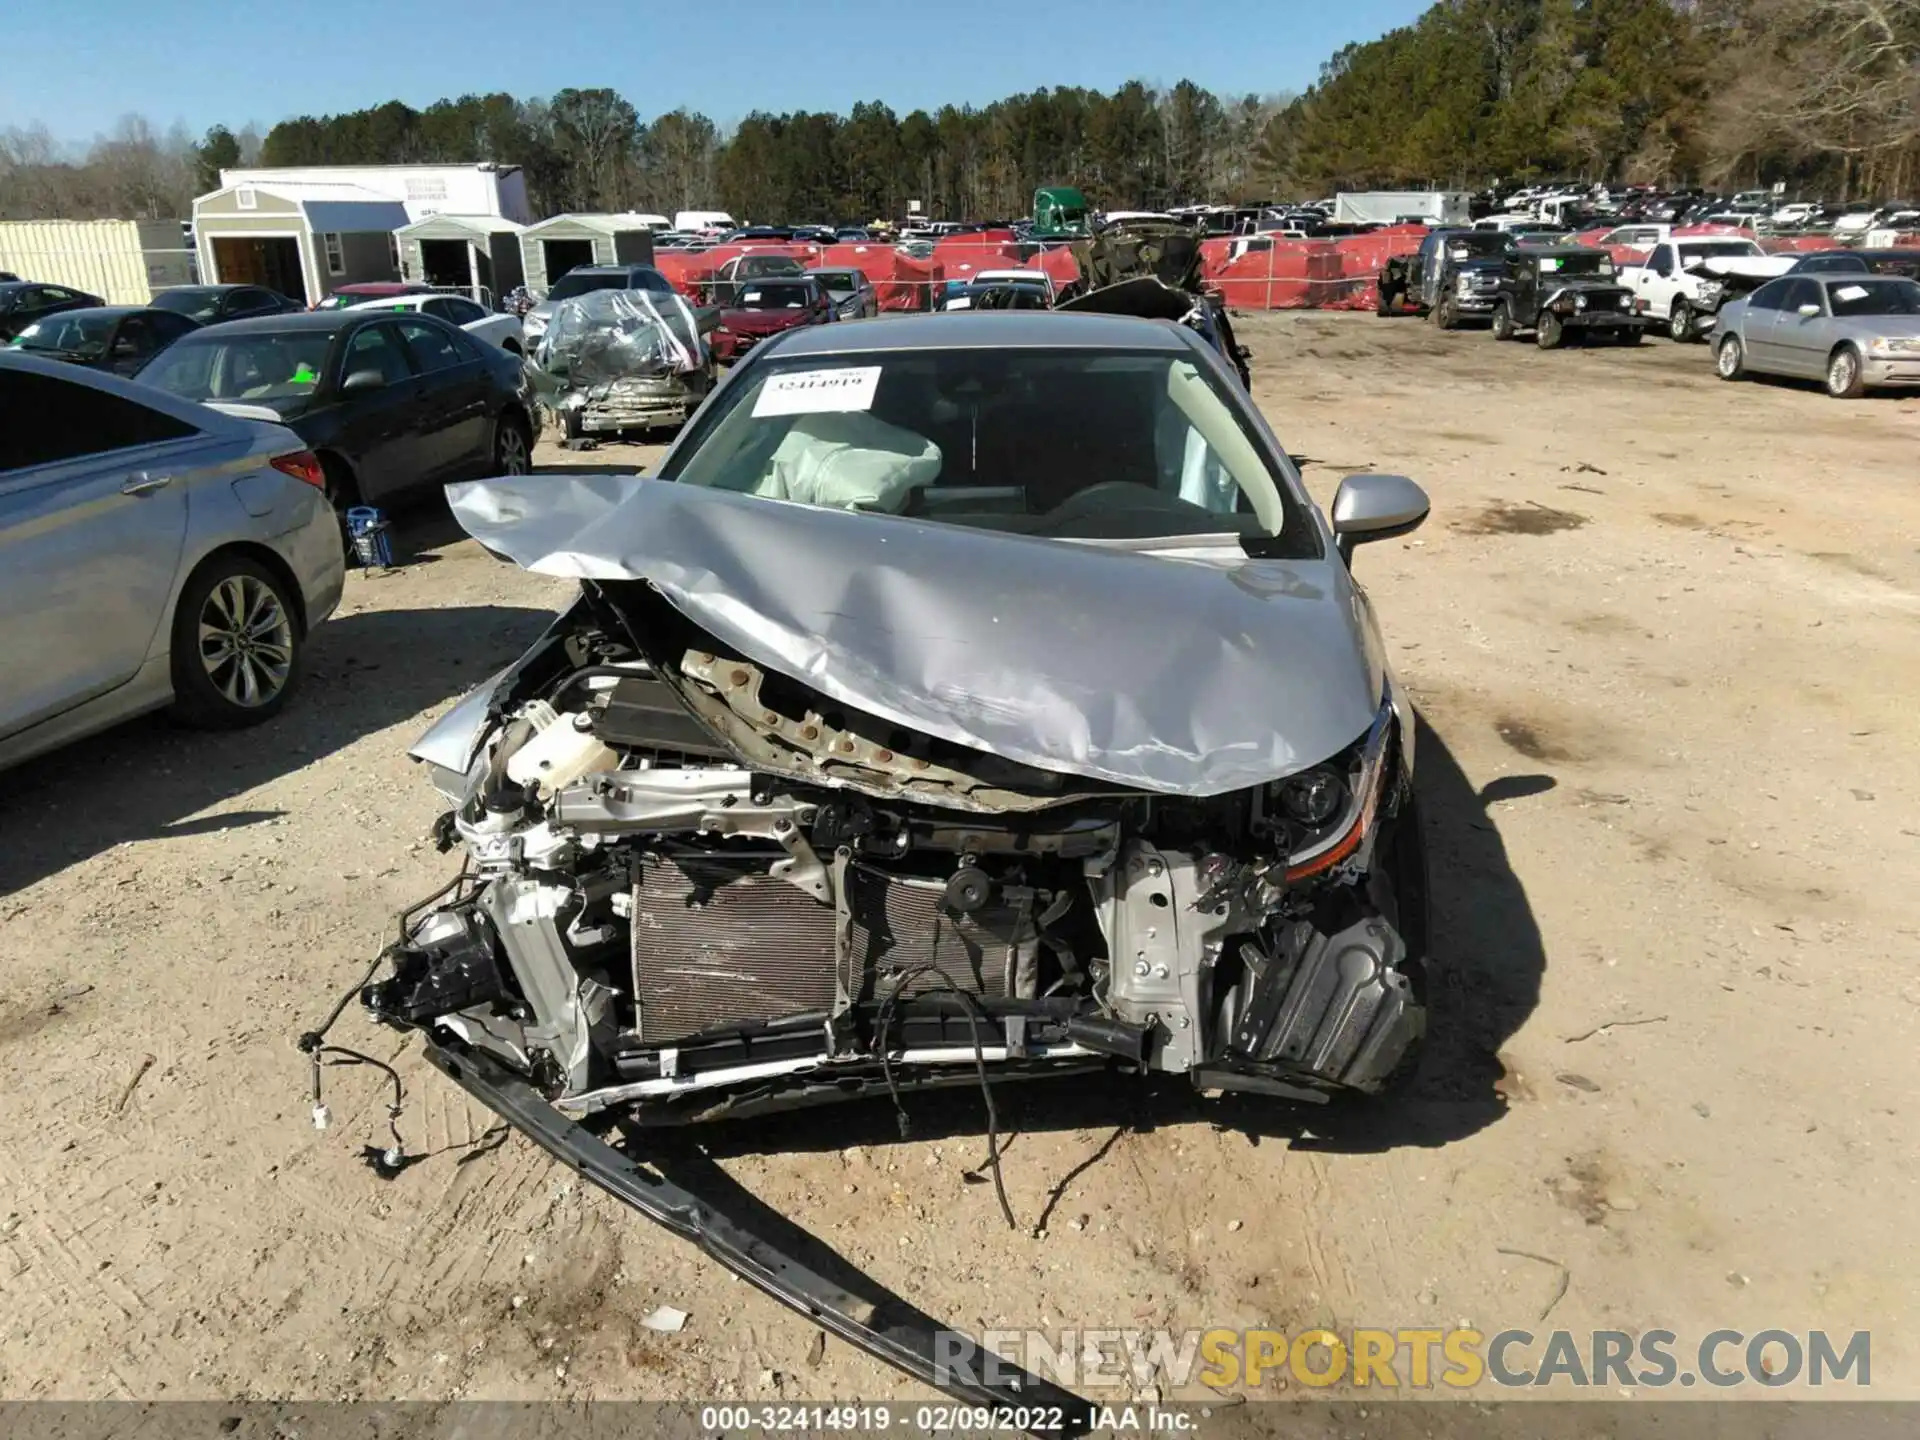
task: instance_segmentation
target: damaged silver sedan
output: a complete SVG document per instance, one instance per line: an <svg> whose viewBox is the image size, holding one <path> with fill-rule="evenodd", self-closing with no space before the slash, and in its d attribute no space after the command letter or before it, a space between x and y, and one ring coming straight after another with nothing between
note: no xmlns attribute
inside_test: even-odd
<svg viewBox="0 0 1920 1440"><path fill-rule="evenodd" d="M711 387L714 369L697 315L680 296L640 290L591 289L560 304L531 356L530 375L544 406L552 412L564 441L572 448L591 437L680 426L696 411Z"/></svg>
<svg viewBox="0 0 1920 1440"><path fill-rule="evenodd" d="M1036 1394L955 1384L932 1370L927 1336L741 1237L594 1136L592 1116L634 1129L939 1086L1104 1073L1181 1075L1206 1092L1242 1090L1307 1102L1382 1090L1409 1065L1425 1026L1426 879L1412 789L1413 713L1390 675L1367 600L1348 573L1354 544L1407 532L1426 518L1426 495L1399 476L1350 476L1324 518L1227 363L1203 337L1170 322L1044 312L796 330L733 371L651 478L552 475L449 487L456 516L485 547L541 574L580 578L581 596L524 657L450 711L415 748L451 804L440 833L469 857L459 886L410 918L363 1002L380 1021L427 1032L434 1062L542 1144L823 1324L958 1394Z"/></svg>

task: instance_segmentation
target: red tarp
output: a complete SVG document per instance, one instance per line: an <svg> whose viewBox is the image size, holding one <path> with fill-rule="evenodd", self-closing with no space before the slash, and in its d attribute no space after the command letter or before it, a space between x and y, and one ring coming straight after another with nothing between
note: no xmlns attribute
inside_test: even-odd
<svg viewBox="0 0 1920 1440"><path fill-rule="evenodd" d="M1344 237L1333 243L1340 260L1340 272L1345 285L1333 300L1322 308L1373 310L1377 303L1377 278L1389 258L1415 253L1428 230L1427 226L1411 225L1389 227L1364 234Z"/></svg>
<svg viewBox="0 0 1920 1440"><path fill-rule="evenodd" d="M1820 235L1805 235L1803 236L1769 237L1760 240L1761 249L1769 253L1795 253L1816 252L1840 248L1839 243L1830 236Z"/></svg>
<svg viewBox="0 0 1920 1440"><path fill-rule="evenodd" d="M944 279L943 266L938 259L916 260L885 244L871 243L846 243L826 247L820 258L810 263L821 266L860 268L875 287L880 309L884 311L922 311L928 309L930 290Z"/></svg>
<svg viewBox="0 0 1920 1440"><path fill-rule="evenodd" d="M1337 239L1272 239L1268 248L1251 251L1231 260L1233 237L1218 237L1202 243L1202 273L1210 287L1219 291L1231 306L1242 309L1373 309L1377 297L1376 278L1389 256L1413 253L1428 230L1424 225L1392 227Z"/></svg>

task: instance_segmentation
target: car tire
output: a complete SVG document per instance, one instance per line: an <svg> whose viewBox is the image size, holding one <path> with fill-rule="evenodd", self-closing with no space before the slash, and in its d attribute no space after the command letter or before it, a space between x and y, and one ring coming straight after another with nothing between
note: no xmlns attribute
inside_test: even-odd
<svg viewBox="0 0 1920 1440"><path fill-rule="evenodd" d="M1443 331L1449 331L1455 328L1456 322L1450 301L1443 298L1435 303L1429 312L1429 319L1436 328Z"/></svg>
<svg viewBox="0 0 1920 1440"><path fill-rule="evenodd" d="M1683 299L1677 299L1672 306L1668 320L1668 334L1670 339L1676 343L1688 343L1693 337L1693 313L1689 304Z"/></svg>
<svg viewBox="0 0 1920 1440"><path fill-rule="evenodd" d="M172 716L184 724L203 729L233 729L261 723L280 711L300 680L303 643L297 598L280 577L259 561L238 554L216 558L191 577L182 592L171 628Z"/></svg>
<svg viewBox="0 0 1920 1440"><path fill-rule="evenodd" d="M1632 326L1615 332L1616 339L1619 344L1629 346L1636 346L1641 343L1643 336L1642 330L1636 326Z"/></svg>
<svg viewBox="0 0 1920 1440"><path fill-rule="evenodd" d="M492 476L517 476L531 473L531 444L525 423L511 415L503 415L496 421Z"/></svg>
<svg viewBox="0 0 1920 1440"><path fill-rule="evenodd" d="M1510 306L1504 302L1496 306L1491 321L1491 334L1496 341L1509 341L1515 338L1516 328Z"/></svg>
<svg viewBox="0 0 1920 1440"><path fill-rule="evenodd" d="M1865 393L1864 370L1859 353L1851 345L1841 345L1830 355L1826 369L1825 384L1828 395L1837 399L1853 399L1861 397Z"/></svg>
<svg viewBox="0 0 1920 1440"><path fill-rule="evenodd" d="M1396 295L1394 291L1384 286L1380 286L1377 290L1375 313L1377 317L1388 317L1394 313L1396 306Z"/></svg>
<svg viewBox="0 0 1920 1440"><path fill-rule="evenodd" d="M1565 338L1565 327L1558 315L1551 311L1543 311L1536 324L1535 337L1537 346L1542 349L1560 348Z"/></svg>
<svg viewBox="0 0 1920 1440"><path fill-rule="evenodd" d="M1715 353L1715 369L1720 378L1725 381L1735 381L1743 379L1746 373L1743 343L1737 335L1728 334L1719 341Z"/></svg>

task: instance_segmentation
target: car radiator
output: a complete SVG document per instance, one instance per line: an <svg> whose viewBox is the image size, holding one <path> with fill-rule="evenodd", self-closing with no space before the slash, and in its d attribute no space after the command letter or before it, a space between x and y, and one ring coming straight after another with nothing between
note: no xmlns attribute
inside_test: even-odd
<svg viewBox="0 0 1920 1440"><path fill-rule="evenodd" d="M837 939L837 910L769 872L770 857L654 855L646 858L632 892L631 944L638 1038L646 1045L671 1044L705 1031L756 1025L785 1016L833 1011L845 975L848 1000L876 1001L899 989L910 995L952 988L989 1000L1032 995L1038 948L1032 891L1007 887L997 891L985 906L965 916L948 909L942 883L899 877L858 864L846 870L847 940L844 957Z"/></svg>

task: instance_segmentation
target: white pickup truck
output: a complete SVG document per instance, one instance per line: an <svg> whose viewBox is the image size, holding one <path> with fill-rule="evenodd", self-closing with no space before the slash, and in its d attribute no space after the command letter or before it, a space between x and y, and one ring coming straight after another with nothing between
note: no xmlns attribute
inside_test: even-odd
<svg viewBox="0 0 1920 1440"><path fill-rule="evenodd" d="M1669 337L1678 342L1699 338L1714 327L1716 314L1726 295L1726 286L1701 268L1708 259L1765 258L1765 254L1755 241L1719 236L1704 237L1668 239L1654 245L1644 261L1621 266L1618 279L1633 293L1635 312L1665 322Z"/></svg>

